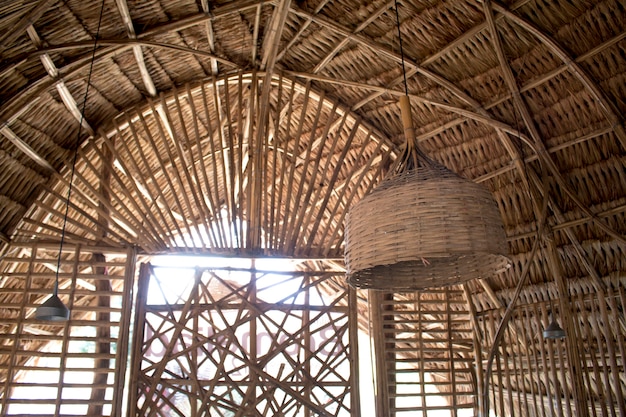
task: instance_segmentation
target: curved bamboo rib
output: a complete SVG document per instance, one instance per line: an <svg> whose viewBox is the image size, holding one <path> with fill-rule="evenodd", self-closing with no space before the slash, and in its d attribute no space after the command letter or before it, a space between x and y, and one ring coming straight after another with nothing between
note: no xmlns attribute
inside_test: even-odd
<svg viewBox="0 0 626 417"><path fill-rule="evenodd" d="M217 253L272 254L313 257L340 257L344 208L377 180L369 169L377 169L388 149L384 141L378 140L366 126L324 95L313 91L310 84L303 89L291 80L279 76L267 90L267 120L277 124L259 131L260 123L252 123L251 116L260 104L253 102L258 90L263 91L266 77L253 73L251 77L241 73L230 79L214 79L211 83L176 91L170 96L161 95L157 101L150 100L145 110L126 114L117 121L115 130L85 144L79 152L75 199L71 204L78 217L70 219L70 239L80 240L79 235L91 235L98 216L107 220L110 231L105 239L108 244L138 244L145 252L156 253L169 249L213 251ZM61 201L62 191L50 188L52 201L41 209L52 210L51 204ZM110 179L99 188L101 166L110 166ZM27 234L34 225L22 227L21 234ZM57 187L68 186L61 177ZM111 158L106 157L104 150L111 153Z"/></svg>

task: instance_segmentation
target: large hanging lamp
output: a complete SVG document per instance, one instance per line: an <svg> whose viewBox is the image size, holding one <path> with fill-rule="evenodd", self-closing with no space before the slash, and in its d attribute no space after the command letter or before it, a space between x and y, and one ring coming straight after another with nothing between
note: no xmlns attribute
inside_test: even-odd
<svg viewBox="0 0 626 417"><path fill-rule="evenodd" d="M506 255L507 244L499 210L491 192L481 185L462 178L428 157L418 148L413 126L396 5L396 12L406 94L399 101L404 132L405 144L403 154L395 168L378 186L350 209L345 222L345 256L348 283L359 288L398 291L407 291L454 284L477 278L486 278L509 267L510 261Z"/></svg>

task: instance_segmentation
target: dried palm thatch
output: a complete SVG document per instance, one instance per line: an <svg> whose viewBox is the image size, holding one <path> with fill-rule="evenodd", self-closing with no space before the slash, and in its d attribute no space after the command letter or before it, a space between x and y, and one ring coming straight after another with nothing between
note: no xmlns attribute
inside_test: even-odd
<svg viewBox="0 0 626 417"><path fill-rule="evenodd" d="M393 0L258 1L126 0L28 0L0 2L0 316L0 372L2 413L28 401L11 395L26 383L23 377L38 355L62 362L84 353L72 351L76 339L97 347L84 356L98 362L102 378L123 374L123 355L106 350L113 342L106 332L129 324L115 321L129 316L127 296L103 270L116 271L115 281L131 289L136 255L184 253L305 258L343 268L344 224L348 211L379 186L402 155L403 132L397 101L403 80ZM626 28L626 10L621 0L433 1L407 0L398 2L416 144L426 155L450 171L489 190L498 207L511 266L507 271L445 287L398 294L376 292L381 302L366 304L367 293L359 292L359 324L366 329L377 316L381 382L379 406L383 413L431 413L430 386L446 394L447 408L526 417L560 415L626 415L624 374L626 281ZM67 225L67 243L76 253L64 253L59 296L73 307L69 322L54 326L34 319L34 308L50 294L54 280L54 250L59 244L74 151L79 150ZM89 415L104 415L93 407L120 407L121 382L86 382L80 387L94 396ZM66 415L63 379L49 383L51 414ZM547 341L539 336L554 316L569 335L563 340ZM418 379L422 390L414 398L403 394ZM98 328L96 335L79 334L82 326ZM105 255L106 262L92 260L93 253ZM102 392L115 392L115 399L102 399ZM94 43L103 4L101 31ZM125 254L116 266L115 253Z"/></svg>

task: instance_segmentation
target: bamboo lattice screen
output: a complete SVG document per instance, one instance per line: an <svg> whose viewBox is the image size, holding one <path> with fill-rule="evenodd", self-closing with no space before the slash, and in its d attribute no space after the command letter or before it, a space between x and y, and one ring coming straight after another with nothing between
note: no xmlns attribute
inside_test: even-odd
<svg viewBox="0 0 626 417"><path fill-rule="evenodd" d="M464 416L473 414L476 406L476 372L474 366L474 351L473 334L470 324L470 313L462 290L453 286L408 293L371 292L369 301L372 317L372 332L376 354L376 384L378 389L377 406L386 415L397 417L440 415Z"/></svg>
<svg viewBox="0 0 626 417"><path fill-rule="evenodd" d="M3 260L2 280L13 282L12 288L3 288L1 306L12 318L4 319L0 328L1 347L0 354L0 366L4 377L2 381L1 415L67 416L72 415L120 415L129 333L132 281L134 274L135 254L132 250L64 245L59 277L59 296L72 311L68 322L43 322L35 319L35 308L51 294L50 282L54 279L59 249L58 245L35 244L31 245L13 245Z"/></svg>
<svg viewBox="0 0 626 417"><path fill-rule="evenodd" d="M331 295L321 290L321 284L328 280L342 280L337 274L314 272L269 273L251 269L218 268L214 269L196 267L186 276L179 271L163 273L163 267L154 267L144 264L140 276L136 322L141 323L136 332L132 365L132 386L128 415L172 416L257 415L301 416L306 415L335 416L351 416L351 408L358 409L355 398L358 393L352 371L355 355L352 339L356 321L347 304L349 289L343 284L343 289Z"/></svg>

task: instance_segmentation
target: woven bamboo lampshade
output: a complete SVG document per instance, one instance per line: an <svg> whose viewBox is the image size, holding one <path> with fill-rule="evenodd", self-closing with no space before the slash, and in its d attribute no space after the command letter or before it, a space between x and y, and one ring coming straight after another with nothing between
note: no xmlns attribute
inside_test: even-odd
<svg viewBox="0 0 626 417"><path fill-rule="evenodd" d="M472 279L490 276L509 267L511 261L505 256L506 240L498 207L489 190L480 185L460 177L421 153L415 145L408 96L400 100L407 145L404 162L374 190L351 208L346 219L345 257L349 284L359 288L401 291L414 290L460 283Z"/></svg>

